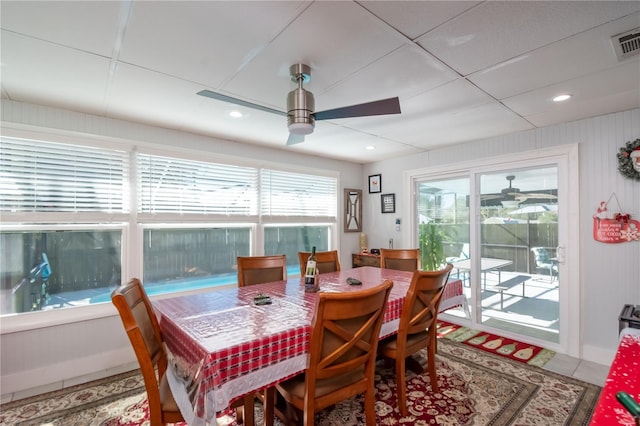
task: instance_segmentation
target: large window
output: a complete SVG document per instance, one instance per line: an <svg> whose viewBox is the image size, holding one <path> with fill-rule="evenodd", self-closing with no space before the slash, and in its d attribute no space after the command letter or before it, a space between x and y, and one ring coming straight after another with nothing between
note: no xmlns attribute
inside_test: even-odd
<svg viewBox="0 0 640 426"><path fill-rule="evenodd" d="M131 276L141 276L149 294L163 293L237 283L236 258L240 256L283 253L287 255L290 275L299 273L297 252L316 246L318 250L336 249L337 180L335 176L317 175L183 158L138 151L136 147L118 150L41 141L1 138L0 150L0 307L2 315L83 305L110 301L110 291Z"/></svg>

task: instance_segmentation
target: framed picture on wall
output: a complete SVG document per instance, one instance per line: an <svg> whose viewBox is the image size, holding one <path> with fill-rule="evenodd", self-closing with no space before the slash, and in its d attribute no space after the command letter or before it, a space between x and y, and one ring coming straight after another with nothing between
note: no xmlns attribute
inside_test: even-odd
<svg viewBox="0 0 640 426"><path fill-rule="evenodd" d="M395 213L395 194L382 194L381 197L381 209L382 213Z"/></svg>
<svg viewBox="0 0 640 426"><path fill-rule="evenodd" d="M369 178L369 193L380 193L381 191L381 174L377 174L375 175L370 175Z"/></svg>

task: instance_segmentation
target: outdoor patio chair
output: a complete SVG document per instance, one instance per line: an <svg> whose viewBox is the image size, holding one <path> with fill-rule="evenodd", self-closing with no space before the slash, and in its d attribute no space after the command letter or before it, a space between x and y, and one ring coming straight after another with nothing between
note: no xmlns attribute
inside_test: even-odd
<svg viewBox="0 0 640 426"><path fill-rule="evenodd" d="M558 263L556 259L551 256L548 249L543 247L532 247L531 251L533 254L536 266L536 272L542 274L549 275L551 281L553 281L558 274Z"/></svg>

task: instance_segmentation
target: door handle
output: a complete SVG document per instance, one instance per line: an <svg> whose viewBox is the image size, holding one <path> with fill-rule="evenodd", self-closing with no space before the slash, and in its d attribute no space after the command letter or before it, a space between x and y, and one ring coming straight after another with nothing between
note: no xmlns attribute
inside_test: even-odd
<svg viewBox="0 0 640 426"><path fill-rule="evenodd" d="M563 246L557 246L556 249L556 259L558 263L564 264L565 262L565 247Z"/></svg>

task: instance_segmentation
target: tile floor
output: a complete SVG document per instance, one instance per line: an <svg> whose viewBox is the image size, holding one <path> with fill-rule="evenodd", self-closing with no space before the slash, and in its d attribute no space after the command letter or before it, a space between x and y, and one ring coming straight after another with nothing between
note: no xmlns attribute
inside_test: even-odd
<svg viewBox="0 0 640 426"><path fill-rule="evenodd" d="M600 386L604 385L610 366L596 363L575 358L562 354L556 354L543 368L557 373L573 377L580 380Z"/></svg>

